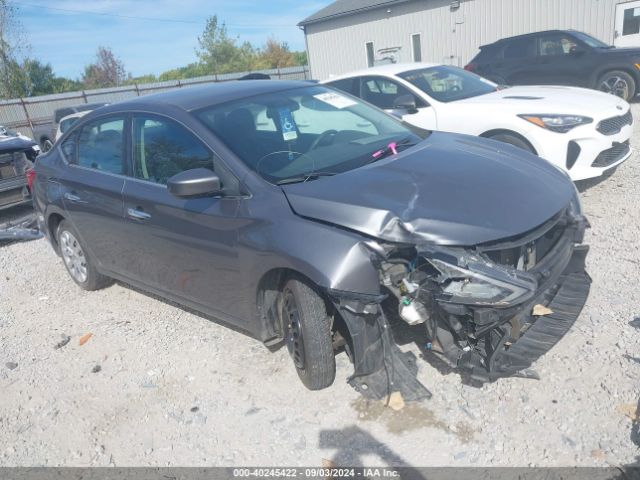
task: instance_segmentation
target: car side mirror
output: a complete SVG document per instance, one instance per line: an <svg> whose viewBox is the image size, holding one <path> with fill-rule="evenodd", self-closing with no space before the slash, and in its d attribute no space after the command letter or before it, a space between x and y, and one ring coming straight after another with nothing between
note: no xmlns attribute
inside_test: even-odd
<svg viewBox="0 0 640 480"><path fill-rule="evenodd" d="M393 110L406 110L408 114L417 113L416 101L415 96L408 94L404 94L406 95L401 95L396 98L393 103Z"/></svg>
<svg viewBox="0 0 640 480"><path fill-rule="evenodd" d="M168 191L173 195L180 198L188 198L210 196L214 196L221 193L221 185L220 178L215 173L208 169L204 168L197 168L195 169L187 170L177 174L168 179L167 184Z"/></svg>

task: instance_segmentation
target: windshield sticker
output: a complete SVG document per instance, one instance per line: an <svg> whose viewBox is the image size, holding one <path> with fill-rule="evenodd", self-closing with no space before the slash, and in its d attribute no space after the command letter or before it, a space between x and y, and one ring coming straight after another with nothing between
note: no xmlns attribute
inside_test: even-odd
<svg viewBox="0 0 640 480"><path fill-rule="evenodd" d="M282 130L283 139L286 141L291 141L296 140L298 136L296 126L290 110L286 108L281 108L277 111L279 112L280 123Z"/></svg>
<svg viewBox="0 0 640 480"><path fill-rule="evenodd" d="M336 108L341 109L352 106L357 104L356 102L348 98L337 93L329 92L316 95L313 97Z"/></svg>

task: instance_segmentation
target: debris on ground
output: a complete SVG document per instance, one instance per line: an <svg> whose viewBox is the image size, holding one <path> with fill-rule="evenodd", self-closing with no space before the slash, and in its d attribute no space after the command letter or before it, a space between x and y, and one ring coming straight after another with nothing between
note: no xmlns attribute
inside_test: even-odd
<svg viewBox="0 0 640 480"><path fill-rule="evenodd" d="M18 364L14 362L6 362L5 366L10 370L13 370L17 368L18 366Z"/></svg>
<svg viewBox="0 0 640 480"><path fill-rule="evenodd" d="M538 304L533 307L532 315L535 316L544 316L549 315L553 313L553 311L547 307L541 304Z"/></svg>
<svg viewBox="0 0 640 480"><path fill-rule="evenodd" d="M392 392L388 397L384 404L395 411L400 411L405 407L405 403L401 393L399 392Z"/></svg>
<svg viewBox="0 0 640 480"><path fill-rule="evenodd" d="M70 336L65 336L67 335L62 334L62 340L55 345L54 348L54 349L58 349L62 348L68 344L70 342L71 338Z"/></svg>
<svg viewBox="0 0 640 480"><path fill-rule="evenodd" d="M5 241L34 240L42 237L43 236L37 227L36 215L32 212L29 212L28 214L16 220L0 224L0 241Z"/></svg>
<svg viewBox="0 0 640 480"><path fill-rule="evenodd" d="M630 419L634 422L640 420L640 417L637 405L635 404L622 404L617 406L616 410L624 415Z"/></svg>
<svg viewBox="0 0 640 480"><path fill-rule="evenodd" d="M96 365L91 369L92 373L97 373L101 371L101 367L100 365Z"/></svg>
<svg viewBox="0 0 640 480"><path fill-rule="evenodd" d="M79 339L79 345L82 346L88 342L89 340L93 335L92 333L88 333L84 335Z"/></svg>

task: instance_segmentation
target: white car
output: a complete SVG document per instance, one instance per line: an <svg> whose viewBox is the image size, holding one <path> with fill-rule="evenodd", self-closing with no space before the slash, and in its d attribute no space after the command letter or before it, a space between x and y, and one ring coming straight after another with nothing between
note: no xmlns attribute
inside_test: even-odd
<svg viewBox="0 0 640 480"><path fill-rule="evenodd" d="M61 118L56 129L55 140L56 141L76 122L81 118L93 110L83 110L85 111L76 112Z"/></svg>
<svg viewBox="0 0 640 480"><path fill-rule="evenodd" d="M492 138L529 150L567 171L574 181L600 176L607 170L615 167L630 157L632 153L629 141L633 131L633 120L629 104L618 97L587 89L558 86L521 86L502 89L496 84L465 70L451 66L420 63L384 65L331 78L322 82L363 99L399 117L404 121L423 129L453 132Z"/></svg>

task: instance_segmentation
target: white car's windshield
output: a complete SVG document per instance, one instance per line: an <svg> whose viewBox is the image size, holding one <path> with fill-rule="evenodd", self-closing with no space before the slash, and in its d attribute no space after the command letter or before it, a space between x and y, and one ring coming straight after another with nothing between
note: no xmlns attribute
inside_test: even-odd
<svg viewBox="0 0 640 480"><path fill-rule="evenodd" d="M319 85L254 96L198 111L197 116L210 129L250 168L271 183L279 184L305 181L354 169L376 160L388 152L394 152L421 141L423 134L419 134L383 112L363 103L356 98L326 87Z"/></svg>
<svg viewBox="0 0 640 480"><path fill-rule="evenodd" d="M449 102L491 93L497 91L497 86L493 83L475 74L456 67L446 66L439 66L437 67L425 68L403 72L398 74L398 76L409 82L424 92L432 98L440 102Z"/></svg>

